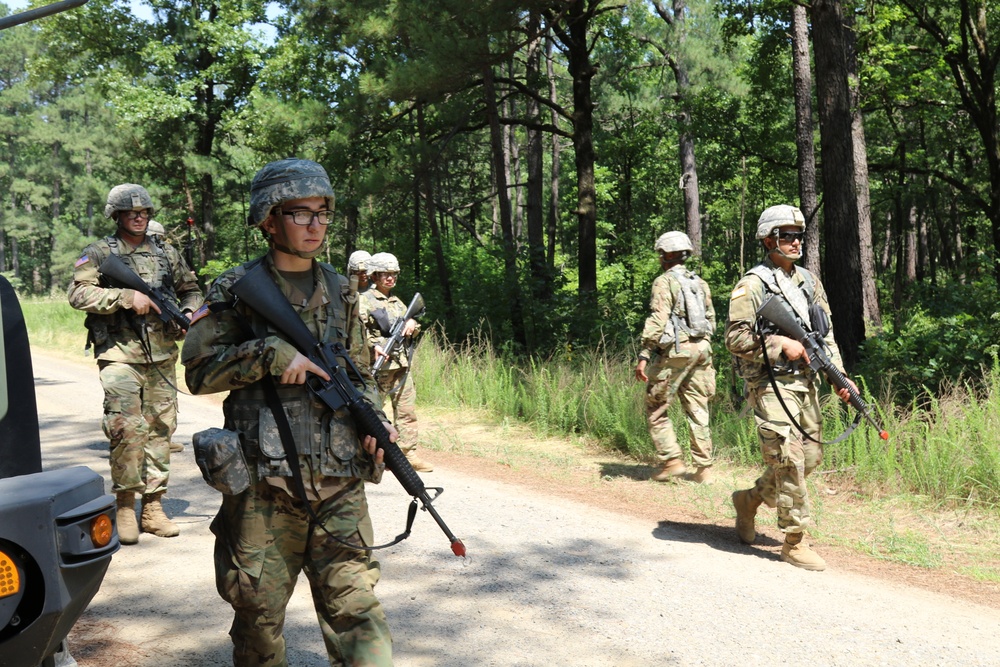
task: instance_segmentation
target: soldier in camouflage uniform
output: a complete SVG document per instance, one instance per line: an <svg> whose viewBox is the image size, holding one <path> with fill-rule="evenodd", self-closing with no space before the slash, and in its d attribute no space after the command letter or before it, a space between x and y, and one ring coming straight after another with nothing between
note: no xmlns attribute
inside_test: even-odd
<svg viewBox="0 0 1000 667"><path fill-rule="evenodd" d="M364 547L375 545L367 505L364 483L381 481L383 452L369 435L361 442L354 422L346 408L332 413L304 384L309 374L330 378L269 323L230 293L229 288L251 268L262 264L315 337L324 342L345 342L350 329L361 343L351 352L368 388L367 398L385 421L365 357L366 346L360 320L347 314L351 296L348 280L328 265L314 260L324 250L326 227L332 219L333 194L326 171L316 162L291 158L268 163L252 180L250 224L258 226L269 240L270 251L263 257L224 272L211 286L205 307L196 314L183 353L187 384L195 394L230 391L223 405L226 428L239 432L252 484L238 495L226 495L213 525L217 589L236 611L231 630L234 665L275 666L288 665L282 632L286 608L300 571L307 574L331 665L391 666L391 637L385 614L373 591L381 570ZM274 383L289 424L300 460L289 463L265 394L265 383ZM305 486L305 500L294 490L291 464L300 468ZM305 503L313 507L314 522Z"/></svg>
<svg viewBox="0 0 1000 667"><path fill-rule="evenodd" d="M420 324L414 319L409 319L404 326L403 335L410 344L397 346L390 357L380 369L376 378L383 403L390 402L393 409L393 422L399 433L400 447L416 472L433 472L433 465L417 456L418 430L415 407L416 395L410 366L411 360L408 351L412 349L412 337L420 331ZM369 359L373 364L379 356L385 356L382 351L389 337L392 324L406 313L407 304L390 293L397 283L400 267L397 259L393 254L383 252L374 254L368 261L368 272L374 287L361 294L361 317L367 331L370 354Z"/></svg>
<svg viewBox="0 0 1000 667"><path fill-rule="evenodd" d="M167 489L170 465L170 438L176 427L176 387L175 368L178 351L177 342L185 333L173 323L165 324L156 315L157 307L140 291L112 287L97 269L109 255L116 255L149 285L175 295L179 308L189 316L202 304L202 296L194 275L175 248L155 244L147 235L147 224L153 212L152 199L142 186L126 183L110 190L104 215L117 221L116 234L88 245L75 265L74 280L67 297L73 307L87 312L88 346L93 345L105 394L103 428L110 441L111 484L117 497L117 527L122 544L136 544L140 533L135 514L135 493L142 494L141 530L164 538L179 535L179 528L164 515L160 499Z"/></svg>
<svg viewBox="0 0 1000 667"><path fill-rule="evenodd" d="M729 317L726 329L726 346L734 356L738 373L747 383L749 402L754 411L758 437L766 469L752 488L735 492L732 497L736 512L736 527L741 541L750 545L756 539L755 518L757 509L762 503L777 510L778 526L785 535L781 559L799 568L816 571L825 570L825 561L802 540L811 520L806 477L822 462L821 419L819 396L820 377L807 365L803 344L779 333L766 322L759 331L756 312L768 295L786 300L807 332L813 329L810 307L819 307L829 319L830 311L825 291L818 278L793 263L801 258L805 221L800 209L787 205L778 205L766 209L759 218L756 236L761 242L767 254L763 262L749 271L736 286L731 295ZM831 326L825 340L832 353L831 359L840 368L842 364ZM808 436L803 436L791 422L776 393ZM769 361L776 379L772 385L766 365ZM763 357L760 339L763 334L768 360ZM846 402L850 394L845 388L837 393Z"/></svg>
<svg viewBox="0 0 1000 667"><path fill-rule="evenodd" d="M361 293L369 289L370 285L367 268L367 263L371 258L371 254L363 250L356 250L348 258L347 274L349 278L357 276L358 282L358 292Z"/></svg>
<svg viewBox="0 0 1000 667"><path fill-rule="evenodd" d="M663 272L654 282L650 304L651 312L645 323L635 377L646 384L645 405L649 432L656 449L659 468L651 478L656 481L667 481L683 477L686 469L668 412L675 397L679 398L689 425L691 455L697 469L690 479L699 483L710 483L710 469L713 463L708 404L716 390L716 373L712 363L711 336L715 329L715 313L708 284L684 266L692 250L690 239L682 232L666 232L655 243Z"/></svg>

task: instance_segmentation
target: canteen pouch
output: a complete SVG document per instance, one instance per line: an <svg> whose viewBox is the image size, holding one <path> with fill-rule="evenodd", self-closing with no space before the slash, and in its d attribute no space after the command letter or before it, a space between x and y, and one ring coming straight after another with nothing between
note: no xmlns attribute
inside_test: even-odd
<svg viewBox="0 0 1000 667"><path fill-rule="evenodd" d="M246 490L251 485L249 471L240 441L240 434L235 431L217 428L211 428L194 434L192 440L196 462L206 482L213 488L227 495L236 495Z"/></svg>

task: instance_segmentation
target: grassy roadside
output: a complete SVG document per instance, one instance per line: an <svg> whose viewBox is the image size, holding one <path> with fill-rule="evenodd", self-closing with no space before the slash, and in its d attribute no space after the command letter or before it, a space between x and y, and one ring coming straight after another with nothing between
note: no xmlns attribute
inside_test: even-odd
<svg viewBox="0 0 1000 667"><path fill-rule="evenodd" d="M728 497L734 489L748 487L759 472L751 421L731 415L717 418L713 433L720 456L715 485L659 484L648 481L650 453L641 411L641 386L629 377L623 360L595 357L585 361L586 373L572 373L562 364L519 368L481 350L450 351L429 340L421 344L416 371L423 445L431 459L493 478L500 478L648 520L689 526L693 539L717 540L719 548L735 549L732 532L734 514ZM868 573L876 572L1000 608L1000 512L974 493L965 498L916 492L901 482L880 485L860 474L842 451L828 452L828 467L810 478L816 525L812 538L834 567ZM927 438L959 450L911 451L892 460L930 477L948 470L985 469L981 480L989 484L989 457L997 455L992 402L954 396L938 404L936 414L953 416L948 420L925 418L922 423L893 422L891 430L922 427ZM83 363L83 315L60 300L26 300L23 305L32 345ZM774 551L779 541L772 511L761 511L761 549ZM871 435L860 429L846 442L845 451L865 451ZM524 377L542 378L541 398L533 395ZM838 413L833 413L831 431L840 426ZM681 418L678 437L685 438ZM885 459L878 466L892 468ZM969 432L977 447L969 445Z"/></svg>

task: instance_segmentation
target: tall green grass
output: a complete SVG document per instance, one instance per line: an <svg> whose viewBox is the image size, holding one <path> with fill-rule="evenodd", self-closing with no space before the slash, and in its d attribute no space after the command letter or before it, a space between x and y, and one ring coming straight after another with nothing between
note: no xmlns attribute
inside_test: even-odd
<svg viewBox="0 0 1000 667"><path fill-rule="evenodd" d="M610 448L640 459L651 460L654 452L646 430L643 405L643 385L634 379L632 355L603 348L596 350L569 350L549 359L523 360L494 347L486 336L471 339L463 345L451 345L434 330L425 336L416 357L414 370L420 402L445 407L468 407L486 411L499 419L517 419L531 424L541 435L585 435ZM915 494L942 505L1000 506L1000 367L984 368L982 382L949 386L936 396L896 407L890 395L869 402L891 436L884 442L864 421L844 442L826 446L824 469L848 478L865 494ZM719 394L712 406L712 435L718 457L740 465L759 465L760 459L752 414L741 416L741 400L726 388L730 385L728 360L718 354ZM25 299L22 303L32 345L81 355L85 340L84 315L60 299ZM824 438L831 439L844 430L854 417L853 411L830 394L823 397ZM687 426L678 406L672 406L672 416L680 442L687 442Z"/></svg>
<svg viewBox="0 0 1000 667"><path fill-rule="evenodd" d="M584 434L633 457L650 461L655 453L645 428L642 384L634 380L632 356L607 350L573 351L545 360L520 360L497 350L484 336L453 347L432 333L421 345L414 371L421 401L447 407L471 407L488 411L499 419L513 418L528 422L542 434ZM871 402L873 411L891 435L886 442L864 421L843 441L825 446L824 470L852 479L858 488L870 494L903 493L919 495L943 504L1000 506L1000 368L988 369L987 389L975 392L963 386L952 387L926 405L892 408L891 396ZM743 415L739 397L724 390L730 383L725 367L720 375L720 392L712 406L712 433L717 456L740 465L758 465L760 457L752 414ZM831 394L823 396L824 438L830 441L850 426L856 413ZM687 442L688 434L684 417L676 404L670 411L679 441Z"/></svg>

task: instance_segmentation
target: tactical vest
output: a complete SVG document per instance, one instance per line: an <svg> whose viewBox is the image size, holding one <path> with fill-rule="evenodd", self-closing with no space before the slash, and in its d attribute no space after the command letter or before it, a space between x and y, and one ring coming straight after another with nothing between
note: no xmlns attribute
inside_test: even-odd
<svg viewBox="0 0 1000 667"><path fill-rule="evenodd" d="M673 275L678 281L681 287L678 302L674 305L678 316L683 315L684 319L677 322L679 328L687 333L690 339L702 338L713 333L713 327L707 318L706 309L706 295L701 282L693 272L683 269L673 271Z"/></svg>
<svg viewBox="0 0 1000 667"><path fill-rule="evenodd" d="M304 385L287 386L276 383L277 392L287 418L300 460L299 465L308 486L310 471L317 471L327 477L351 477L373 481L375 472L372 458L363 454L354 421L345 407L333 413ZM224 404L226 427L240 432L248 465L258 478L292 476L274 416L265 398L263 383L259 381L244 388L231 391ZM346 342L349 323L347 319L347 282L329 265L321 264L329 299L325 307L316 310L317 337L324 343ZM251 311L246 318L255 338L274 336L284 339L274 326Z"/></svg>
<svg viewBox="0 0 1000 667"><path fill-rule="evenodd" d="M747 272L757 276L763 283L768 292L787 301L775 279L773 270L760 263ZM771 359L774 375L798 375L808 370L808 366L798 361L794 362L783 359ZM799 287L805 295L809 306L814 305L815 293L815 279L809 271L796 265L796 272L804 279ZM776 326L759 317L757 323L757 331L765 335L784 334ZM807 331L812 331L811 322L803 321L801 317L793 308L789 308L798 323Z"/></svg>
<svg viewBox="0 0 1000 667"><path fill-rule="evenodd" d="M177 303L173 279L173 271L168 258L163 248L147 237L147 245L153 250L122 254L119 237L111 236L103 239L110 253L117 256L151 288L161 288L165 296ZM143 316L132 314L126 309L120 309L110 314L87 313L84 326L88 329L87 350L93 345L96 357L112 342L118 340L122 336L137 335L128 318L133 317L139 318ZM168 339L180 339L183 333L175 326L164 328L163 322L153 313L147 320L147 326L161 333ZM99 267L106 255L98 242L88 247L100 252L85 251ZM112 285L101 275L99 285L106 288ZM148 258L153 261L141 261Z"/></svg>

